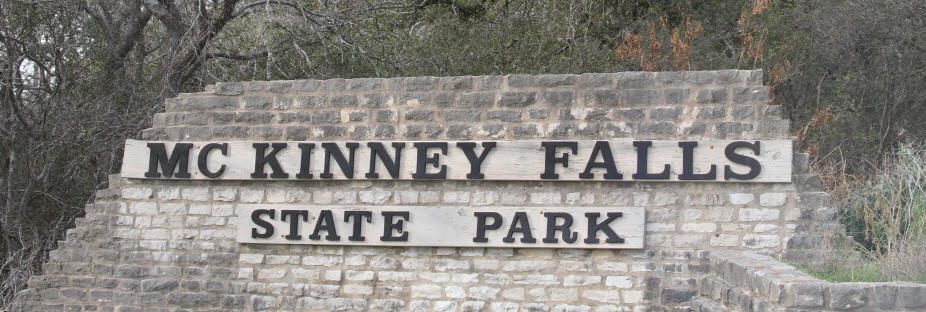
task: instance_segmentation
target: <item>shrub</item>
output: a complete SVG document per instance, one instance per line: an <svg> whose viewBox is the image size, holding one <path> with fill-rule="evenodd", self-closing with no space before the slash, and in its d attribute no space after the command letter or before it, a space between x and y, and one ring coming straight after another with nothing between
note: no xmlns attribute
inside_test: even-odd
<svg viewBox="0 0 926 312"><path fill-rule="evenodd" d="M896 272L915 271L926 273L926 262L919 257L926 256L926 203L926 148L902 145L880 174L868 182L857 187L855 192L848 198L841 219L847 228L847 232L860 246L861 250L873 258L893 257L896 261L888 261L887 264L899 261Z"/></svg>
<svg viewBox="0 0 926 312"><path fill-rule="evenodd" d="M880 281L903 280L926 283L926 225L926 148L901 145L893 156L886 159L883 169L877 174L859 182L851 182L841 201L840 222L845 225L848 237L837 234L829 240L829 250L821 257L799 261L798 266L821 278L836 281Z"/></svg>

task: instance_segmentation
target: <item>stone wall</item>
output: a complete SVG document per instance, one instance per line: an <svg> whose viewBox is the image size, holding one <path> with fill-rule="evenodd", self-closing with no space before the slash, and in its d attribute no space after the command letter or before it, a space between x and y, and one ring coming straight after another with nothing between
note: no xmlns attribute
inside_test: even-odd
<svg viewBox="0 0 926 312"><path fill-rule="evenodd" d="M693 308L702 277L710 271L709 250L741 250L773 255L816 247L820 221L831 217L818 177L808 174L806 155L795 154L793 183L546 182L384 181L172 181L123 179L115 175L51 257L43 275L34 277L16 300L16 310L41 311L223 311L236 310L331 311L672 311ZM742 139L790 139L781 108L767 104L769 89L761 85L761 71L718 71L525 76L435 77L223 83L196 94L184 94L166 102L166 112L155 115L153 127L145 131L142 139L186 141L224 140L515 139L533 138ZM646 250L335 247L237 244L235 240L236 203L298 203L316 206L336 205L559 206L637 206L646 208Z"/></svg>
<svg viewBox="0 0 926 312"><path fill-rule="evenodd" d="M750 253L723 251L715 251L710 256L709 273L700 279L700 297L693 301L699 312L729 311L926 311L926 285L905 282L857 283L831 283L814 278L768 256Z"/></svg>

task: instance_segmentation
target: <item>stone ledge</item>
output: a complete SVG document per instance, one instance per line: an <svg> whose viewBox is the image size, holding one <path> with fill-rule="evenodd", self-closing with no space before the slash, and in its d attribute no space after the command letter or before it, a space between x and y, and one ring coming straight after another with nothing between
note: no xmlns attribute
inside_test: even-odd
<svg viewBox="0 0 926 312"><path fill-rule="evenodd" d="M819 311L845 311L854 310L877 311L921 311L926 308L926 285L906 282L850 283L836 283L824 281L813 277L769 256L749 252L727 251L713 251L710 256L710 273L701 278L699 287L701 296L698 300L703 303L705 299L713 300L715 304L702 304L701 311L717 311L717 304L721 304L731 311L789 311L796 310Z"/></svg>
<svg viewBox="0 0 926 312"><path fill-rule="evenodd" d="M728 69L724 70L678 72L631 72L571 74L552 74L530 75L517 74L501 76L477 76L362 78L347 79L337 78L322 80L309 79L299 80L236 82L223 82L207 86L204 93L210 94L234 96L249 94L272 94L321 92L326 93L338 92L379 91L456 91L513 90L539 88L577 87L588 88L647 89L685 84L699 87L724 86L742 86L733 95L738 98L767 98L767 93L763 94L763 70L742 70ZM717 97L712 94L703 94L699 97L706 101ZM190 96L198 93L185 93L180 96Z"/></svg>
<svg viewBox="0 0 926 312"><path fill-rule="evenodd" d="M585 138L670 137L674 138L763 139L791 138L789 121L784 119L782 107L769 104L769 88L762 85L762 70L720 70L689 72L620 72L616 73L438 77L413 77L241 82L218 83L199 93L185 93L165 101L165 112L154 115L152 128L144 130L143 139L162 140L258 139L267 140L348 139L354 140L407 138L414 139L458 139Z"/></svg>

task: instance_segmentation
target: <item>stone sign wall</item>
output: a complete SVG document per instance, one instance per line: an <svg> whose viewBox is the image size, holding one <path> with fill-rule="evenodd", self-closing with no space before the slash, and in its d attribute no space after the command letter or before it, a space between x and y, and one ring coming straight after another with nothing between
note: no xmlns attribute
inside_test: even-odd
<svg viewBox="0 0 926 312"><path fill-rule="evenodd" d="M830 217L818 177L808 174L806 155L789 153L790 177L783 182L729 183L722 181L642 181L376 180L272 180L147 179L112 176L108 190L102 190L45 265L43 275L33 277L15 301L17 311L470 311L673 311L696 307L700 280L711 270L710 250L747 251L773 255L817 247L819 221ZM522 141L605 140L743 141L792 140L780 107L767 104L769 95L759 71L726 70L693 72L632 72L608 74L346 79L224 83L166 101L166 112L157 114L141 140L172 142ZM642 249L361 246L245 243L237 241L240 212L262 206L299 207L312 210L347 208L425 210L437 207L499 211L516 208L528 211L634 208L645 214Z"/></svg>

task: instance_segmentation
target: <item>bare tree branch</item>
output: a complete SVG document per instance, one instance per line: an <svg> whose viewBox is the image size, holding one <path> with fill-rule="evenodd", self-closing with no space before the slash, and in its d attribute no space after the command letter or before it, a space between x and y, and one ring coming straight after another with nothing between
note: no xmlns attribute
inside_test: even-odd
<svg viewBox="0 0 926 312"><path fill-rule="evenodd" d="M129 13L126 23L128 24L120 40L116 45L115 52L116 57L121 59L126 57L132 50L134 48L141 37L142 32L150 20L151 14L150 10L144 9L139 0L128 1L131 5L128 9Z"/></svg>

